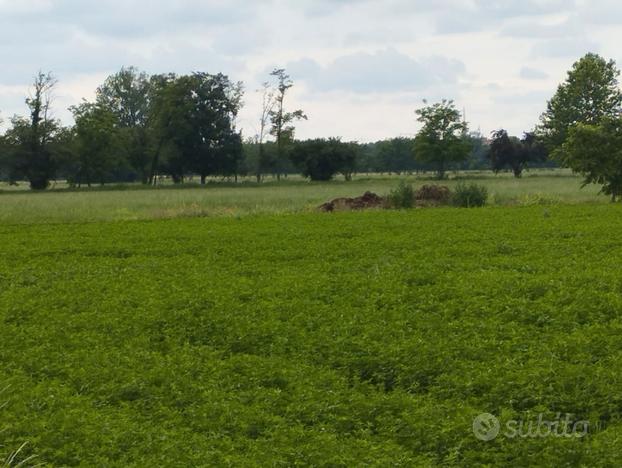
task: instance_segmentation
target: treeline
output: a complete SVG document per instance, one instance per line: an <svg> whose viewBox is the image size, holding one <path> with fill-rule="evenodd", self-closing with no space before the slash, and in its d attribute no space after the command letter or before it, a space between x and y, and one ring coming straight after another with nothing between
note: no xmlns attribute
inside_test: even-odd
<svg viewBox="0 0 622 468"><path fill-rule="evenodd" d="M287 101L293 82L283 69L274 69L261 91L263 97L257 135L243 135L235 124L243 103L244 87L223 74L195 73L184 75L169 74L149 75L130 66L111 76L97 89L93 102L84 101L70 108L74 118L74 125L64 126L53 115L51 96L57 83L51 74L38 73L26 102L30 114L11 118L6 131L0 138L0 179L14 183L26 180L34 190L46 189L52 180L66 180L70 185L79 186L117 182L138 182L155 185L164 176L179 184L191 177L205 183L209 177L224 178L253 177L260 183L267 174L279 178L289 174L300 174L312 180L329 180L340 174L347 180L360 173L404 174L433 172L438 178L444 178L449 171L476 170L510 171L519 178L526 168L562 165L579 168L580 152L574 147L561 151L567 137L578 137L571 129L577 122L593 123L592 114L616 115L617 110L590 109L589 103L616 108L618 88L616 64L590 53L574 66L569 79L550 102L541 124L522 136L511 136L501 128L487 137L471 130L451 100L424 106L415 112L422 127L415 138L399 137L373 143L343 142L336 138L301 141L296 139L296 122L308 119L303 110L289 110ZM600 89L594 89L594 80L581 79L591 73L601 80ZM598 171L590 166L582 172L591 172L590 181L599 181ZM588 109L571 121L565 117L581 107ZM609 100L599 104L599 95L608 93ZM597 142L588 149L602 148Z"/></svg>
<svg viewBox="0 0 622 468"><path fill-rule="evenodd" d="M9 181L28 180L32 189L45 189L53 179L63 178L73 185L101 184L111 181L140 181L146 184L154 182L157 175L163 172L180 183L188 173L198 174L203 180L211 174L231 175L235 173L242 157L241 133L235 127L236 117L242 103L242 86L221 74L195 73L183 76L172 74L149 76L129 67L110 77L98 88L95 102L83 102L71 108L76 124L70 127L63 127L60 122L52 117L51 98L56 82L52 75L41 73L36 77L30 97L25 101L31 113L28 117L14 116L1 142L3 174Z"/></svg>

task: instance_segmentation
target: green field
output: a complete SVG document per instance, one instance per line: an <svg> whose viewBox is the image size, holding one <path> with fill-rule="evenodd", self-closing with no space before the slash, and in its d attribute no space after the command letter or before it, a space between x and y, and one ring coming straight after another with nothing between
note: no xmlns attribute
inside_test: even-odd
<svg viewBox="0 0 622 468"><path fill-rule="evenodd" d="M417 186L438 182L421 177L377 176L359 176L352 182L308 183L296 177L280 183L272 182L259 186L248 181L243 184L216 184L205 187L188 186L180 188L166 186L156 189L128 186L119 189L111 188L72 191L58 190L47 193L33 193L23 190L24 184L17 189L6 186L0 188L0 223L57 223L87 221L111 221L161 219L204 216L240 216L263 213L287 213L312 211L319 205L333 198L348 196L359 196L368 189L382 196L397 186L400 180L408 180ZM592 186L581 189L581 180L566 171L533 171L518 181L507 174L496 176L489 172L461 174L456 178L442 183L453 187L462 179L473 180L488 187L491 195L490 203L497 205L524 205L589 202L594 203L608 202L608 198L598 194L599 188Z"/></svg>
<svg viewBox="0 0 622 468"><path fill-rule="evenodd" d="M563 466L616 466L622 458L622 270L622 206L601 203L537 206L496 206L471 210L450 208L325 214L312 213L264 214L255 213L302 211L329 197L370 189L382 192L390 182L377 182L300 187L234 188L0 195L0 391L0 459L28 442L14 462L34 454L43 466ZM499 437L486 443L474 437L472 422L480 413L492 413L505 421L553 420L559 412L590 423L587 437ZM499 182L499 197L545 200L573 192L570 202L596 196L594 191L580 192L578 179L549 177ZM46 222L158 218L193 201L207 214L245 214L237 216L52 224ZM495 188L496 178L484 182Z"/></svg>

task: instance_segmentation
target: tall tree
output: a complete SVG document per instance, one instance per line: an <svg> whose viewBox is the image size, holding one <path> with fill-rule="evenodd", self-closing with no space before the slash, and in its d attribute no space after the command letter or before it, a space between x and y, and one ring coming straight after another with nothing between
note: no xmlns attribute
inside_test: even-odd
<svg viewBox="0 0 622 468"><path fill-rule="evenodd" d="M262 103L260 121L259 132L257 138L259 152L256 170L256 180L260 184L263 173L271 167L271 162L267 152L266 151L265 140L269 130L271 115L276 104L274 92L269 82L265 82L262 86Z"/></svg>
<svg viewBox="0 0 622 468"><path fill-rule="evenodd" d="M117 116L111 112L109 108L99 103L92 103L84 102L79 105L70 108L74 116L75 124L74 130L75 154L71 181L77 185L86 184L90 187L93 182L103 184L123 162L120 156L119 129Z"/></svg>
<svg viewBox="0 0 622 468"><path fill-rule="evenodd" d="M616 118L622 113L622 93L619 87L618 79L620 72L613 60L608 61L596 54L589 53L575 63L568 73L566 81L559 86L556 93L548 103L547 109L541 118L541 123L538 132L550 150L556 152L560 150L567 137L571 127L580 123L591 125L597 125L605 118Z"/></svg>
<svg viewBox="0 0 622 468"><path fill-rule="evenodd" d="M156 185L158 172L161 168L163 154L172 152L175 153L174 146L175 134L171 131L177 112L170 112L178 109L177 106L181 99L177 94L178 87L175 86L179 78L173 73L161 74L152 76L149 81L149 108L148 129L153 141L153 148L150 160L148 164L148 183L151 185Z"/></svg>
<svg viewBox="0 0 622 468"><path fill-rule="evenodd" d="M291 112L285 111L285 102L287 94L293 86L293 82L284 69L275 69L271 74L277 81L275 101L274 105L269 113L271 124L271 135L275 137L277 146L276 163L276 168L277 177L280 181L281 172L283 172L283 164L286 158L285 154L287 146L293 142L295 129L294 122L307 119L308 118L302 110L298 110Z"/></svg>
<svg viewBox="0 0 622 468"><path fill-rule="evenodd" d="M416 111L418 121L424 125L415 138L414 146L415 158L421 163L435 165L438 179L443 179L451 164L466 160L470 151L470 143L467 137L467 124L463 120L461 114L456 108L453 101L442 100L444 101L429 106L425 100L426 106Z"/></svg>
<svg viewBox="0 0 622 468"><path fill-rule="evenodd" d="M97 104L112 113L117 119L120 131L117 136L124 141L129 162L138 175L141 181L145 184L149 182L151 155L150 150L149 127L150 105L150 80L148 75L133 67L123 68L117 73L107 78L103 85L97 89Z"/></svg>
<svg viewBox="0 0 622 468"><path fill-rule="evenodd" d="M236 121L237 115L242 105L243 88L241 83L234 83L226 76L222 74L212 75L205 73L194 73L192 81L195 89L191 93L194 109L191 124L195 133L196 142L195 155L192 167L201 177L201 183L204 184L208 175L235 175L242 152L242 144L241 137L236 129Z"/></svg>
<svg viewBox="0 0 622 468"><path fill-rule="evenodd" d="M52 117L51 112L52 93L57 82L52 74L40 72L36 76L31 91L30 96L26 99L26 103L30 110L30 117L26 118L17 116L12 119L12 127L7 131L6 140L13 152L12 158L15 172L27 179L32 190L44 190L49 186L50 180L55 176L54 139L61 128L59 122Z"/></svg>
<svg viewBox="0 0 622 468"><path fill-rule="evenodd" d="M156 132L160 137L156 154L163 150L167 156L165 163L166 168L176 182L180 182L188 171L192 171L200 175L203 185L209 175L236 175L237 166L242 156L242 148L241 137L235 126L236 116L242 104L242 88L240 83L233 83L223 74L213 75L205 73L195 73L187 76L168 76L159 78L157 86L158 92L154 104Z"/></svg>

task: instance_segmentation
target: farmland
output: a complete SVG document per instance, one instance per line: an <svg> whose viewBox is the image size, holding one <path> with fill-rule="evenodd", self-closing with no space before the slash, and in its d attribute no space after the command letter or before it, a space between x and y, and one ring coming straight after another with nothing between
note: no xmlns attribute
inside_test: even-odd
<svg viewBox="0 0 622 468"><path fill-rule="evenodd" d="M299 198L290 198L292 189L233 188L77 193L21 194L1 194L0 334L0 460L27 441L17 460L33 455L45 466L496 466L613 466L621 458L622 346L621 206L606 204L592 192L578 192L578 179L522 180L524 184L541 184L544 200L571 192L591 203L497 206L471 210L450 208L321 214L310 211L318 201L370 188L382 193L385 182L335 185L331 191L302 187ZM559 412L590 423L585 438L506 438L483 442L473 435L472 420L481 413L491 413L505 420L554 419ZM158 215L149 196L171 198L171 210L196 197L209 216ZM528 200L534 187L515 192L510 183L500 197ZM113 211L131 196L124 213ZM211 206L227 207L212 217Z"/></svg>

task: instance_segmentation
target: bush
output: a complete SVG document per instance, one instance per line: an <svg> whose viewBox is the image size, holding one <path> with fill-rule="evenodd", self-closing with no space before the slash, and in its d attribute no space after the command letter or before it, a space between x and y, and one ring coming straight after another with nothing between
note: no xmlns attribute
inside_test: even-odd
<svg viewBox="0 0 622 468"><path fill-rule="evenodd" d="M454 206L463 207L467 208L484 206L487 202L488 198L488 189L484 186L473 183L469 184L460 183L455 189L452 199Z"/></svg>
<svg viewBox="0 0 622 468"><path fill-rule="evenodd" d="M390 207L399 209L402 208L412 208L415 203L415 191L412 185L402 181L398 186L398 187L390 192L387 198Z"/></svg>

